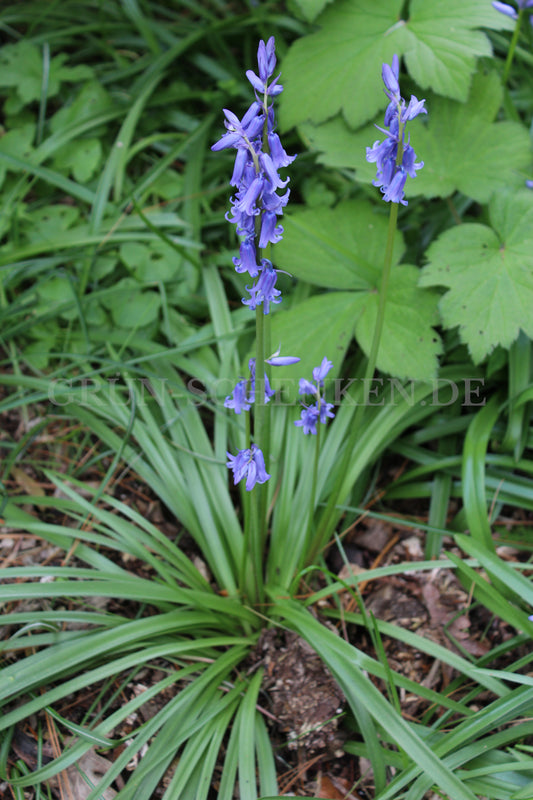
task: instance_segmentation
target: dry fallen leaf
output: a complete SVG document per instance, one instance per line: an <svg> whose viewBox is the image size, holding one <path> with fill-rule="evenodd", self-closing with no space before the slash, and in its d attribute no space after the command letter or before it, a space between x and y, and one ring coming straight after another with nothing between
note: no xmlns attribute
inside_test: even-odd
<svg viewBox="0 0 533 800"><path fill-rule="evenodd" d="M45 495L45 492L40 483L27 474L22 468L14 466L11 472L12 476L20 487L28 494L32 496L37 496L41 497Z"/></svg>
<svg viewBox="0 0 533 800"><path fill-rule="evenodd" d="M101 781L112 765L112 762L97 753L92 749L81 756L77 763L70 766L47 781L55 795L62 800L86 800L94 787ZM36 739L17 729L12 742L12 747L17 757L23 760L30 770L34 770L38 767ZM59 753L48 741L42 747L41 757L45 764L50 763ZM114 789L108 788L102 792L100 796L101 800L113 800L117 793ZM123 779L118 779L119 789Z"/></svg>
<svg viewBox="0 0 533 800"><path fill-rule="evenodd" d="M323 775L317 782L316 797L326 800L360 800L360 795L350 791L351 787L345 779L335 776L330 776Z"/></svg>
<svg viewBox="0 0 533 800"><path fill-rule="evenodd" d="M52 789L57 796L63 798L73 798L73 800L85 800L102 779L112 766L112 762L100 755L91 749L81 756L76 765L72 765L48 781ZM111 788L107 788L100 795L101 800L113 800L118 792Z"/></svg>

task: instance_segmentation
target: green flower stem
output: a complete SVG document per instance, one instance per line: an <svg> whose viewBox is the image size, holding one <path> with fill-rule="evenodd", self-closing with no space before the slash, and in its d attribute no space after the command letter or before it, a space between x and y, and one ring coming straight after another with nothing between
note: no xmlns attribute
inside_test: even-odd
<svg viewBox="0 0 533 800"><path fill-rule="evenodd" d="M264 405L263 433L261 441L259 445L263 451L267 472L272 474L272 465L270 462L271 450L270 446L271 442L271 404ZM261 544L263 552L266 543L268 522L267 516L268 484L262 485L261 500L261 518L262 522L261 537ZM271 347L271 319L270 314L267 315L263 314L264 352L266 358L268 358L272 352ZM271 366L263 361L263 367L261 373L261 378L265 373L271 385L272 370ZM256 375L257 373L257 363L256 365Z"/></svg>
<svg viewBox="0 0 533 800"><path fill-rule="evenodd" d="M502 78L503 85L506 86L510 72L516 48L518 41L522 17L524 13L524 9L520 9L507 55Z"/></svg>
<svg viewBox="0 0 533 800"><path fill-rule="evenodd" d="M244 603L251 606L261 604L264 600L264 583L262 573L262 555L258 548L260 540L259 532L260 528L259 505L256 498L250 492L246 492L244 503L246 511L246 519L240 574L239 586ZM255 493L261 487L257 487L252 491Z"/></svg>
<svg viewBox="0 0 533 800"><path fill-rule="evenodd" d="M249 543L252 532L252 513L251 493L246 491L242 482L240 486L241 501L242 505L244 522L244 536L243 547L239 572L239 586L243 595L246 593L247 578L246 580L247 569L249 562L248 556L250 547ZM251 427L249 414L244 414L245 426L245 441L249 444L251 440Z"/></svg>
<svg viewBox="0 0 533 800"><path fill-rule="evenodd" d="M253 605L264 601L264 581L263 577L264 547L266 530L267 484L256 485L251 492L246 492L245 505L245 521L243 559L241 570L241 589L248 602ZM269 409L264 400L265 332L266 326L263 310L260 305L256 310L256 362L254 416L254 443L263 451L267 472L269 468ZM247 441L251 444L249 415L245 414L247 425Z"/></svg>
<svg viewBox="0 0 533 800"><path fill-rule="evenodd" d="M262 571L262 556L259 548L260 538L260 526L259 504L257 493L261 486L257 486L249 493L241 483L241 494L244 516L244 537L239 579L239 587L245 601L251 605L261 602L264 597ZM250 414L244 414L246 430L245 441L251 444L251 429Z"/></svg>
<svg viewBox="0 0 533 800"><path fill-rule="evenodd" d="M245 523L243 545L239 570L239 580L238 584L244 604L252 606L261 601L263 594L263 584L261 571L257 572L257 557L254 551L254 542L258 540L256 534L258 521L257 504L252 492L248 492L241 485L241 493ZM253 632L250 624L245 620L243 627L245 635L249 635ZM249 416L247 413L246 417L247 423L247 441L249 441L250 429Z"/></svg>
<svg viewBox="0 0 533 800"><path fill-rule="evenodd" d="M387 241L379 295L377 315L371 347L364 378L364 388L362 400L357 406L351 431L338 472L338 477L331 493L327 504L319 520L313 544L309 550L309 562L313 561L323 548L329 535L333 524L336 504L341 500L340 495L353 452L356 446L359 433L365 411L365 398L376 368L377 358L384 324L385 310L392 263L393 246L398 214L398 203L391 203Z"/></svg>
<svg viewBox="0 0 533 800"><path fill-rule="evenodd" d="M364 387L368 385L367 381L371 380L375 371L377 359L384 323L386 301L391 270L395 231L396 231L398 211L398 203L392 203L390 212L388 233L384 264L379 295L377 316L370 353L365 374L365 380ZM356 431L361 421L361 416L364 412L364 404L357 406L354 424Z"/></svg>
<svg viewBox="0 0 533 800"><path fill-rule="evenodd" d="M271 412L270 405L264 402L265 394L265 373L270 382L271 376L271 366L265 363L265 359L271 355L271 321L270 314L264 314L264 306L258 306L256 310L256 399L254 405L254 442L262 450L267 473L271 474L270 453L271 421ZM268 484L258 485L254 490L259 508L258 545L260 562L258 566L262 568L267 534ZM267 246L259 251L259 259L270 258L271 245L267 243ZM257 238L259 238L260 228L259 219L256 223L257 229Z"/></svg>
<svg viewBox="0 0 533 800"><path fill-rule="evenodd" d="M254 411L254 442L262 450L267 472L270 473L270 406L265 403L265 381L264 377L266 369L265 359L267 355L266 344L270 336L269 315L264 315L263 306L257 306L256 311L256 384ZM259 528L258 533L259 545L262 550L266 535L266 519L268 488L268 484L258 485L254 490L259 508Z"/></svg>
<svg viewBox="0 0 533 800"><path fill-rule="evenodd" d="M317 424L317 431L315 439L315 453L313 469L313 473L311 493L309 504L309 513L307 526L305 546L301 550L302 554L306 556L313 537L313 523L315 510L317 502L317 492L318 470L320 451L320 436L321 428L320 424ZM304 566L304 564L300 564L300 568Z"/></svg>
<svg viewBox="0 0 533 800"><path fill-rule="evenodd" d="M264 400L265 331L263 307L260 305L255 309L256 317L256 340L255 349L256 369L254 415L254 436L256 443L262 448L264 455L266 443L262 442L262 437L266 407Z"/></svg>
<svg viewBox="0 0 533 800"><path fill-rule="evenodd" d="M509 405L507 429L499 450L512 453L517 462L520 458L526 443L528 428L527 421L529 417L529 404L524 404L515 409L515 398L530 385L531 375L532 354L533 350L531 341L527 335L521 330L518 337L511 345L509 349L508 369L509 375Z"/></svg>
<svg viewBox="0 0 533 800"><path fill-rule="evenodd" d="M264 357L261 372L261 379L265 373L270 384L271 383L272 373L272 368L270 364L265 363L265 359L269 357L272 353L271 344L271 316L262 314L263 328ZM261 439L261 445L265 458L265 462L267 466L267 472L269 471L270 449L271 419L271 406L268 404L264 406L264 427L263 431L264 441ZM258 360L256 366L256 375L260 363ZM262 386L264 387L264 380Z"/></svg>

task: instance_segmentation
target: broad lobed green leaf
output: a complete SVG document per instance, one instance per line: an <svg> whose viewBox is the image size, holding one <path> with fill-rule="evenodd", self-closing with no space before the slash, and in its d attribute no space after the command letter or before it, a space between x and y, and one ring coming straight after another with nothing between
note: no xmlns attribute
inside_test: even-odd
<svg viewBox="0 0 533 800"><path fill-rule="evenodd" d="M429 263L422 271L420 286L444 286L447 290L439 303L443 321L447 328L458 327L461 340L467 345L474 363L480 363L499 345L508 349L516 339L521 328L531 339L533 335L533 319L531 313L533 298L533 193L524 190L517 192L504 192L494 197L490 205L492 227L475 223L465 224L446 231L431 245L427 252Z"/></svg>

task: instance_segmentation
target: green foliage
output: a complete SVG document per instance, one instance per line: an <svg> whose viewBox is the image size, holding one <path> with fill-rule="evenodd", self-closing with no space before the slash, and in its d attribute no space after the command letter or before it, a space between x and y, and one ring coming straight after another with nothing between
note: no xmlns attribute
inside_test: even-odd
<svg viewBox="0 0 533 800"><path fill-rule="evenodd" d="M19 126L14 130L6 132L0 139L0 153L22 161L27 160L30 156L32 152L32 144L35 134L35 124L30 122ZM7 171L7 166L4 160L0 165L0 187L4 182ZM4 217L2 224L1 233L4 233L7 228L8 222L8 218Z"/></svg>
<svg viewBox="0 0 533 800"><path fill-rule="evenodd" d="M419 270L415 267L404 264L392 271L384 323L384 344L380 351L377 363L380 370L403 380L417 380L426 381L435 378L437 374L438 362L437 356L442 352L442 347L440 337L433 327L438 324L437 296L418 288ZM377 317L377 293L371 293L366 297L359 295L356 303L362 311L355 325L356 338L366 354L370 351L372 336Z"/></svg>
<svg viewBox="0 0 533 800"><path fill-rule="evenodd" d="M13 95L6 101L6 111L11 114L17 114L23 107L40 100L44 89L48 98L56 96L59 92L62 83L76 83L93 77L93 71L88 65L69 66L65 63L69 57L63 53L51 58L45 67L43 63L46 58L32 42L21 40L15 44L7 44L2 48L0 56L0 86L13 88ZM47 82L43 88L43 78Z"/></svg>
<svg viewBox="0 0 533 800"><path fill-rule="evenodd" d="M521 329L531 338L533 331L530 309L533 299L533 194L529 191L502 192L494 197L490 205L490 226L471 223L447 230L427 251L429 263L422 272L421 285L444 285L448 290L440 302L443 322L446 327L458 326L461 339L467 345L475 363L481 362L498 344L508 349L516 339Z"/></svg>
<svg viewBox="0 0 533 800"><path fill-rule="evenodd" d="M5 299L12 306L11 319L15 324L3 329L5 337L24 335L23 357L37 370L46 367L54 350L68 352L81 333L85 353L95 348L97 332L122 327L125 341L138 328L157 340L169 335L170 329L162 309L161 296L172 295L175 304L194 316L206 308L200 296L194 304L188 299L198 286L196 254L200 247L196 222L198 201L187 201L180 217L176 213L185 189L193 194L200 178L193 163L199 158L193 142L205 135L206 125L184 125L181 119L164 130L155 130L149 115L141 116L148 103L157 109L163 102L163 94L152 94L166 73L160 68L156 78L132 90L130 72L125 65L106 80L109 65L99 58L90 65L72 63L73 57L24 38L2 49L3 82L8 94L5 106L5 132L0 141L0 180L5 185L0 230L5 239L0 251ZM162 171L188 149L186 177L173 178L171 169L163 181ZM114 130L120 117L126 120L117 134ZM52 322L50 311L55 308L61 312ZM32 283L38 273L41 277L32 293ZM54 254L53 274L47 256ZM123 178L128 163L129 179Z"/></svg>
<svg viewBox="0 0 533 800"><path fill-rule="evenodd" d="M276 249L276 258L280 267L290 272L296 278L328 289L357 290L374 290L381 271L384 256L387 231L387 220L379 211L363 201L338 202L334 208L317 207L301 208L294 206L288 210L284 222L284 237ZM399 262L405 248L401 233L396 231L394 240L393 263Z"/></svg>
<svg viewBox="0 0 533 800"><path fill-rule="evenodd" d="M491 56L491 46L486 34L474 29L481 27L499 29L512 27L507 19L482 0L474 0L466 6L459 0L449 3L442 0L411 0L408 19L401 19L403 0L376 0L370 5L364 0L341 0L325 10L319 20L320 30L296 41L283 63L283 75L287 88L282 97L282 121L285 128L309 120L319 123L341 112L348 125L355 128L372 117L387 104L382 92L381 67L384 62L390 63L393 54L404 55L410 75L423 88L463 102L467 99L470 82L479 56Z"/></svg>
<svg viewBox="0 0 533 800"><path fill-rule="evenodd" d="M345 353L352 339L354 320L360 312L355 307L353 294L346 292L336 292L317 295L305 300L284 313L277 314L272 323L272 336L275 343L282 342L284 353L302 352L303 356L297 365L283 369L283 377L274 376L274 386L281 386L285 388L285 396L293 402L297 402L299 376L312 374L312 370L323 359L324 341L328 341L328 347L335 358L336 368L329 373L328 380L332 380L340 375L340 368Z"/></svg>
<svg viewBox="0 0 533 800"><path fill-rule="evenodd" d="M286 315L280 315L273 321L273 337L292 352L299 347L305 358L297 368L300 373L309 374L313 366L321 361L325 331L329 327L328 339L337 363L341 363L352 329L360 346L368 357L377 313L377 294L387 234L387 221L362 201L340 203L332 209L320 208L294 210L286 217L285 236L276 251L279 265L296 277L328 289L354 289L353 293L324 293L295 307ZM429 380L436 376L437 356L441 351L440 338L431 326L438 322L437 295L417 287L419 276L416 268L403 265L392 273L387 304L383 340L377 363L380 370L403 379ZM392 259L395 265L400 259L404 248L401 234L396 232ZM331 318L341 327L338 333L331 328ZM417 308L416 315L406 315L405 308ZM293 368L286 373L291 378L295 377L297 369Z"/></svg>
<svg viewBox="0 0 533 800"><path fill-rule="evenodd" d="M416 132L416 146L423 154L428 168L421 171L413 187L413 191L426 197L444 197L458 191L481 203L487 202L493 193L498 192L511 185L523 186L522 175L526 174L531 160L530 141L524 126L516 122L495 120L502 102L503 93L499 77L495 71L486 74L479 72L475 75L466 106L451 100L438 99L430 100L431 119Z"/></svg>
<svg viewBox="0 0 533 800"><path fill-rule="evenodd" d="M295 0L295 1L306 20L310 22L314 20L323 9L327 5L333 1L331 0Z"/></svg>

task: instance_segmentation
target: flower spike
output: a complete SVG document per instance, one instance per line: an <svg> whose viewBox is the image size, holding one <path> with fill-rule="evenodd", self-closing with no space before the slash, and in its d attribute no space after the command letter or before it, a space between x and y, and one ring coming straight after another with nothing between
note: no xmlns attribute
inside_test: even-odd
<svg viewBox="0 0 533 800"><path fill-rule="evenodd" d="M284 228L278 222L289 199L289 189L283 194L278 194L278 190L286 188L289 178L281 179L278 170L291 164L296 157L287 154L275 129L276 123L273 104L268 104L284 90L278 83L279 75L270 82L276 65L275 44L274 37L270 37L266 43L261 39L258 49L258 74L249 69L246 74L256 93L256 99L240 120L230 109L224 109L226 133L211 148L214 152L232 147L237 151L233 173L230 183L238 190L231 199L232 207L226 219L236 226L238 235L242 237L239 248L239 256L232 259L237 272L248 272L253 279L261 274L258 283L249 290L253 298L242 301L252 309L263 302L264 313L269 314L269 302L281 302L279 290L273 290L272 264L266 268L262 261L259 265L255 250L264 248L281 240ZM262 292L265 284L272 284L268 291ZM259 216L259 225L254 223Z"/></svg>
<svg viewBox="0 0 533 800"><path fill-rule="evenodd" d="M399 57L394 54L391 65L383 64L382 75L386 94L390 101L385 113L385 128L376 127L387 136L381 143L378 139L372 147L366 147L366 160L370 163L376 163L377 173L373 184L381 189L385 201L408 205L403 194L407 176L412 178L416 177L416 171L423 167L423 162L417 162L413 148L405 140L405 125L421 113L427 113L424 99L420 100L412 95L408 105L401 96L399 84Z"/></svg>

